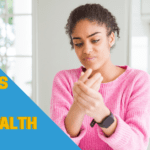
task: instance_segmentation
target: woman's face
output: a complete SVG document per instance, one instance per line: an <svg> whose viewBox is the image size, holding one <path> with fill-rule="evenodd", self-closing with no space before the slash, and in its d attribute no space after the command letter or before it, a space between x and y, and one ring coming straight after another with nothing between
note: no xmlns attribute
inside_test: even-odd
<svg viewBox="0 0 150 150"><path fill-rule="evenodd" d="M96 23L97 22L92 22L92 23L87 20L81 20L81 21L77 23L74 30L73 29L72 38L73 42L75 51L80 61L85 67L86 69L91 68L94 70L92 71L100 69L105 63L110 62L110 48L114 42L114 33L112 33L109 37L108 39L107 35L107 31L106 28L104 24L101 26Z"/></svg>

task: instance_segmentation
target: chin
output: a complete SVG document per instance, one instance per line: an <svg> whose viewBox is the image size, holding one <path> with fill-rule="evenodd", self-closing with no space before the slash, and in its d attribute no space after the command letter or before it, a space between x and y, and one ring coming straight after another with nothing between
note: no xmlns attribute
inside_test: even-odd
<svg viewBox="0 0 150 150"><path fill-rule="evenodd" d="M94 70L97 70L101 67L99 65L93 64L89 65L85 65L83 64L86 69L87 69L91 68L94 72Z"/></svg>

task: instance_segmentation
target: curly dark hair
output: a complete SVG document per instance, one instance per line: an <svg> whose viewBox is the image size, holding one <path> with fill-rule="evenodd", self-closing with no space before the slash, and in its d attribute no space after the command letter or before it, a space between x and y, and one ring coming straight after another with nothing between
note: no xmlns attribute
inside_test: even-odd
<svg viewBox="0 0 150 150"><path fill-rule="evenodd" d="M87 4L79 6L72 11L71 12L69 17L67 21L67 23L65 27L66 31L66 35L67 33L70 39L71 49L74 49L73 40L72 42L71 34L72 34L76 24L81 20L85 20L86 19L92 22L96 21L98 25L100 25L105 24L107 29L107 36L111 35L112 32L117 32L117 37L120 38L119 33L120 29L117 24L116 22L116 18L105 8L99 4L93 3L95 4ZM114 48L115 44L114 45L110 48Z"/></svg>

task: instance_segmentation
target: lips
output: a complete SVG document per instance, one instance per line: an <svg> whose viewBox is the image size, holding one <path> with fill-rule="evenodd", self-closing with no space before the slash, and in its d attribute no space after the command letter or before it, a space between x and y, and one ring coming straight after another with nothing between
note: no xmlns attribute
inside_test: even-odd
<svg viewBox="0 0 150 150"><path fill-rule="evenodd" d="M96 57L86 57L82 60L92 60Z"/></svg>

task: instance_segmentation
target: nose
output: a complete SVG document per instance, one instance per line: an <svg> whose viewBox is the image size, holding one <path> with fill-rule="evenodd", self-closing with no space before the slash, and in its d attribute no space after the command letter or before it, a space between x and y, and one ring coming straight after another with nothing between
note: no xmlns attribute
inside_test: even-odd
<svg viewBox="0 0 150 150"><path fill-rule="evenodd" d="M91 44L86 43L85 45L84 43L83 49L83 53L88 55L89 54L93 51L92 46Z"/></svg>
<svg viewBox="0 0 150 150"><path fill-rule="evenodd" d="M83 49L83 53L86 54L90 54L93 50L92 49L92 45L89 43L85 43Z"/></svg>

